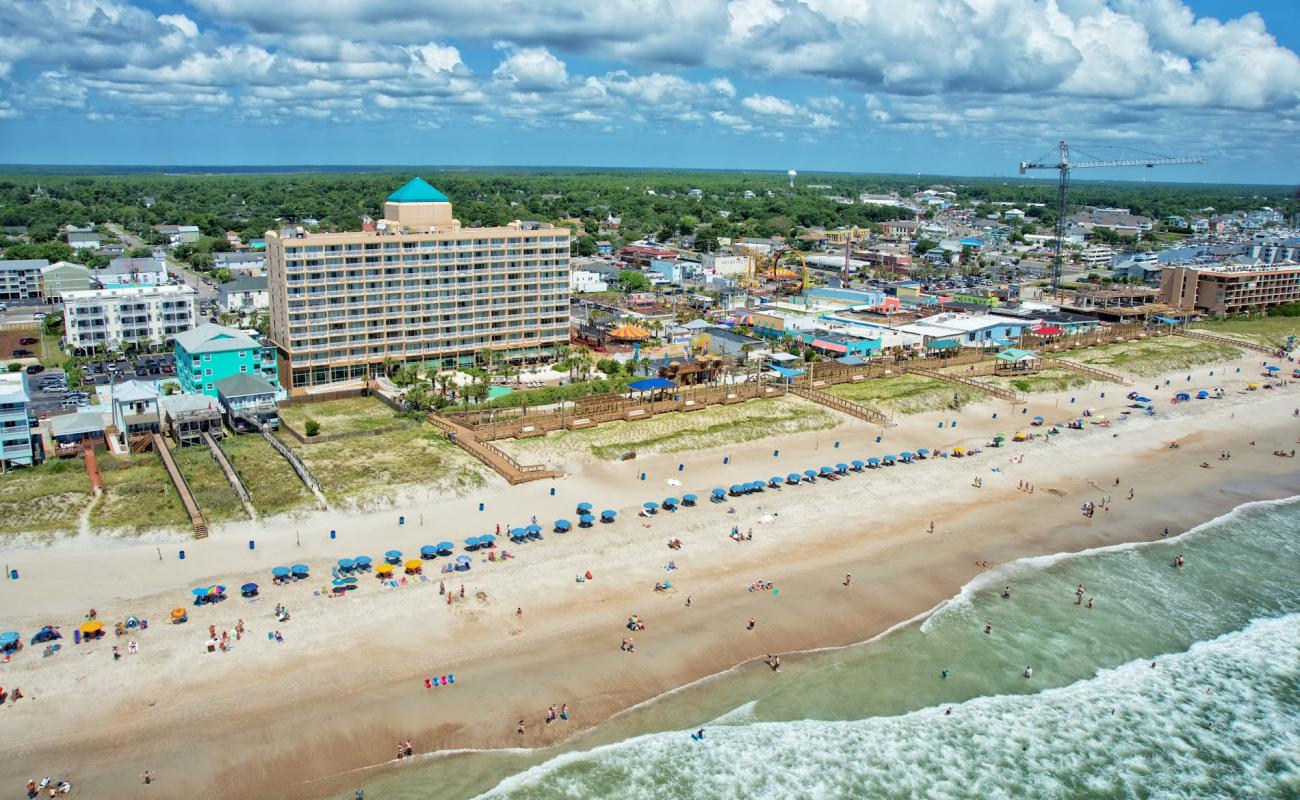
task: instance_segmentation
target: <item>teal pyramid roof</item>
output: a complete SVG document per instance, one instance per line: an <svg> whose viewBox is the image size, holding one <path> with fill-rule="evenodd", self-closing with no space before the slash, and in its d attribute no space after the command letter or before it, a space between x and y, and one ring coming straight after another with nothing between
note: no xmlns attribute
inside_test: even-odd
<svg viewBox="0 0 1300 800"><path fill-rule="evenodd" d="M439 202L449 202L449 198L444 194L419 177L415 177L399 189L394 192L386 199L390 202L411 202L416 203Z"/></svg>

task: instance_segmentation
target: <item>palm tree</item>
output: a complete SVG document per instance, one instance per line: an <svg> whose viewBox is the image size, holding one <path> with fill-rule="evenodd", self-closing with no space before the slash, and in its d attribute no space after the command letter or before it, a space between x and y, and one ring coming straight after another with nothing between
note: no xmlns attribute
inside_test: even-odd
<svg viewBox="0 0 1300 800"><path fill-rule="evenodd" d="M441 396L445 398L449 388L454 380L453 374L444 372L436 375L435 380L440 391Z"/></svg>

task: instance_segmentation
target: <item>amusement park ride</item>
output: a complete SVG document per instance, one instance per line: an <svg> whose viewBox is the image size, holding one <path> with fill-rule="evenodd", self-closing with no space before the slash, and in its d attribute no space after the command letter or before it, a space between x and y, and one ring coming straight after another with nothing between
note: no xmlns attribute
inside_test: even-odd
<svg viewBox="0 0 1300 800"><path fill-rule="evenodd" d="M736 247L736 253L747 258L748 262L741 284L747 288L755 289L765 285L771 285L781 294L795 295L812 286L807 264L802 254L796 250L787 246L775 249L769 255L741 245ZM780 266L782 259L791 256L797 259L801 268L801 273Z"/></svg>

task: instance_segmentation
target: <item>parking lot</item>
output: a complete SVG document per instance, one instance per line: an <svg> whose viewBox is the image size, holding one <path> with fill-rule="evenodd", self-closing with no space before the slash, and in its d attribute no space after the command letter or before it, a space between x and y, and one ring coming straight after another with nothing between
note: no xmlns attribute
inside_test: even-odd
<svg viewBox="0 0 1300 800"><path fill-rule="evenodd" d="M83 366L83 375L86 385L107 385L126 380L137 379L159 381L175 375L174 355L170 353L154 355L143 355L128 359L91 361Z"/></svg>
<svg viewBox="0 0 1300 800"><path fill-rule="evenodd" d="M28 376L28 384L31 398L29 406L32 414L39 418L65 413L89 406L90 402L89 393L82 391L69 391L67 377L63 370L55 368Z"/></svg>

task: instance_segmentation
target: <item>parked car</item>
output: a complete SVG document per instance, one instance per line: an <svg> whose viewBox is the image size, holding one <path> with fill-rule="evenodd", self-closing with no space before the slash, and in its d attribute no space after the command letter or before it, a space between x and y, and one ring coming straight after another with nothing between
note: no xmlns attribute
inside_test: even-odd
<svg viewBox="0 0 1300 800"><path fill-rule="evenodd" d="M35 355L33 351L23 348L13 349L12 354L16 358L27 357L31 357Z"/></svg>
<svg viewBox="0 0 1300 800"><path fill-rule="evenodd" d="M39 339L34 337L24 337L19 340L19 344L24 345L28 345L37 344L39 341Z"/></svg>
<svg viewBox="0 0 1300 800"><path fill-rule="evenodd" d="M31 375L38 374L44 371L45 367L38 364L30 365L26 368L27 374Z"/></svg>

